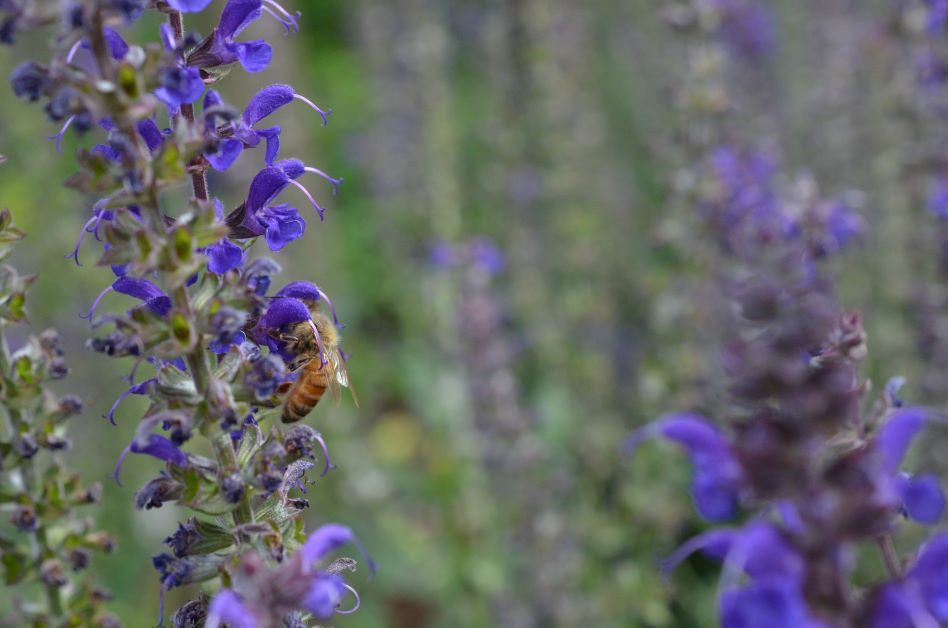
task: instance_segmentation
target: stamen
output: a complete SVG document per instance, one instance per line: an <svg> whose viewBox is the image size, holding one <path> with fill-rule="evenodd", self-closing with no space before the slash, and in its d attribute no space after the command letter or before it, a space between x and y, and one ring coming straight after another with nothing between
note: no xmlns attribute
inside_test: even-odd
<svg viewBox="0 0 948 628"><path fill-rule="evenodd" d="M333 317L334 323L340 328L344 327L340 323L335 310L332 302L326 293L317 287L317 291L320 298L326 302L330 308Z"/></svg>
<svg viewBox="0 0 948 628"><path fill-rule="evenodd" d="M328 126L328 116L332 114L332 109L327 110L323 110L310 100L300 94L294 93L294 98L300 100L308 105L312 108L322 117L323 121L323 127Z"/></svg>
<svg viewBox="0 0 948 628"><path fill-rule="evenodd" d="M78 50L81 46L84 41L80 39L79 41L75 42L68 52L65 60L66 64L70 64Z"/></svg>
<svg viewBox="0 0 948 628"><path fill-rule="evenodd" d="M332 194L335 196L338 192L338 188L343 182L343 178L336 178L332 177L325 172L317 168L305 165L304 170L321 176L332 184L333 188Z"/></svg>
<svg viewBox="0 0 948 628"><path fill-rule="evenodd" d="M354 613L360 608L361 604L361 599L357 591L352 587L346 583L342 583L344 587L354 595L356 599L355 605L353 608L346 610L335 610L336 613L345 615Z"/></svg>
<svg viewBox="0 0 948 628"><path fill-rule="evenodd" d="M55 140L56 148L57 152L61 154L61 142L64 135L76 117L76 113L68 118L63 126L60 131L56 134L47 138L47 139L51 140Z"/></svg>
<svg viewBox="0 0 948 628"><path fill-rule="evenodd" d="M141 364L145 362L145 358L139 358L133 366L131 371L128 376L122 378L122 380L130 384L130 385L134 385L134 381L137 371Z"/></svg>
<svg viewBox="0 0 948 628"><path fill-rule="evenodd" d="M315 208L317 211L321 222L324 218L324 209L320 206L309 192L304 186L294 179L290 179L289 182L300 189L306 196Z"/></svg>
<svg viewBox="0 0 948 628"><path fill-rule="evenodd" d="M327 445L320 432L317 432L315 438L320 445L324 454L325 460L325 464L324 469L320 476L320 477L324 477L329 471L333 470L337 467L331 463L330 456Z"/></svg>
<svg viewBox="0 0 948 628"><path fill-rule="evenodd" d="M119 404L131 394L143 394L147 386L155 382L155 378L144 380L138 384L134 384L121 394L112 406L108 414L102 417L109 420L113 425L117 425L114 419L114 414Z"/></svg>
<svg viewBox="0 0 948 628"><path fill-rule="evenodd" d="M78 259L78 255L85 233L89 232L88 230L99 217L95 214L83 227L81 231L75 247L73 251L65 256L66 259L73 258L77 266L82 266Z"/></svg>
<svg viewBox="0 0 948 628"><path fill-rule="evenodd" d="M80 313L79 318L86 320L92 321L95 311L100 302L104 296L108 293L112 291L112 286L110 285L103 290L97 297L94 301L89 310L84 314Z"/></svg>
<svg viewBox="0 0 948 628"><path fill-rule="evenodd" d="M112 474L108 478L115 480L116 484L121 487L122 485L120 478L120 471L125 459L130 452L131 448L131 444L130 444L124 448L120 455L115 468Z"/></svg>
<svg viewBox="0 0 948 628"><path fill-rule="evenodd" d="M164 608L165 604L165 593L166 589L165 584L162 580L162 585L160 591L159 616L159 620L157 626L163 626Z"/></svg>
<svg viewBox="0 0 948 628"><path fill-rule="evenodd" d="M295 16L291 14L275 0L262 0L267 4L271 5L289 20L294 22L298 18L302 15L300 11L296 11Z"/></svg>
<svg viewBox="0 0 948 628"><path fill-rule="evenodd" d="M282 18L275 12L265 5L262 5L262 10L272 16L285 30L285 35L288 35L292 29L298 32L299 29L297 24L293 21L286 20Z"/></svg>

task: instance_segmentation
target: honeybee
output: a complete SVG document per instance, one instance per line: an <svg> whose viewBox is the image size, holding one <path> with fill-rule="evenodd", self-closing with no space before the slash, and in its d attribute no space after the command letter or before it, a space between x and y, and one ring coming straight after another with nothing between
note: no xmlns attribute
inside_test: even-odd
<svg viewBox="0 0 948 628"><path fill-rule="evenodd" d="M312 321L305 321L297 324L280 337L286 343L286 349L296 357L289 365L290 372L300 371L296 382L284 384L287 388L282 408L281 420L286 423L296 422L304 418L317 404L328 389L336 403L341 399L341 387L349 388L356 406L358 401L350 385L344 357L339 347L341 337L333 319L315 308L312 312Z"/></svg>

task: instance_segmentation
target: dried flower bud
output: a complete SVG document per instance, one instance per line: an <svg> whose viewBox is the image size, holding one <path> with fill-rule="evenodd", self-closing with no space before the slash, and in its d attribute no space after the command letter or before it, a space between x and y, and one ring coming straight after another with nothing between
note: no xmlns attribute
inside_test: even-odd
<svg viewBox="0 0 948 628"><path fill-rule="evenodd" d="M137 508L146 510L154 508L160 508L165 502L177 500L182 496L185 486L181 483L169 477L163 475L152 480L143 487L137 494L135 500Z"/></svg>
<svg viewBox="0 0 948 628"><path fill-rule="evenodd" d="M47 559L40 565L40 577L43 583L48 586L60 588L68 584L68 579L65 574L62 564L56 559Z"/></svg>
<svg viewBox="0 0 948 628"><path fill-rule="evenodd" d="M12 524L21 532L32 532L36 530L38 526L37 514L35 508L31 505L17 505L14 510L11 520Z"/></svg>

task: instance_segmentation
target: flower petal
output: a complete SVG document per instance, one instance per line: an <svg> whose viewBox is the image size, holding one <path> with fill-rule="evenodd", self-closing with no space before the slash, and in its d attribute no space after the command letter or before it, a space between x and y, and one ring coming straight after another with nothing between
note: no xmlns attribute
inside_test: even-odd
<svg viewBox="0 0 948 628"><path fill-rule="evenodd" d="M231 138L217 143L217 151L211 153L206 151L205 156L208 160L214 169L224 172L237 160L243 150L243 141Z"/></svg>
<svg viewBox="0 0 948 628"><path fill-rule="evenodd" d="M327 573L318 573L307 592L302 604L305 609L314 615L315 619L325 621L332 617L346 594L347 590L341 576Z"/></svg>
<svg viewBox="0 0 948 628"><path fill-rule="evenodd" d="M930 525L936 524L940 520L946 505L946 498L936 476L930 475L913 476L901 475L897 480L899 492L902 498L904 510L908 517L920 523Z"/></svg>
<svg viewBox="0 0 948 628"><path fill-rule="evenodd" d="M280 108L293 101L295 91L288 85L276 84L267 86L255 94L248 103L242 115L245 124L252 127L258 122Z"/></svg>
<svg viewBox="0 0 948 628"><path fill-rule="evenodd" d="M920 407L905 407L894 412L877 433L874 442L874 447L882 459L884 470L890 474L895 474L898 470L911 442L918 432L929 418L929 411Z"/></svg>
<svg viewBox="0 0 948 628"><path fill-rule="evenodd" d="M229 0L222 13L217 32L226 39L231 39L240 33L253 21L260 18L262 14L262 0Z"/></svg>
<svg viewBox="0 0 948 628"><path fill-rule="evenodd" d="M264 40L256 40L248 42L240 43L235 45L234 49L237 59L246 71L250 73L261 72L267 68L272 58L272 47Z"/></svg>
<svg viewBox="0 0 948 628"><path fill-rule="evenodd" d="M223 622L233 628L256 628L259 624L250 610L231 589L223 589L214 596L208 608L208 614L206 628L219 628Z"/></svg>
<svg viewBox="0 0 948 628"><path fill-rule="evenodd" d="M242 248L227 239L224 239L219 242L207 248L206 253L209 259L208 264L208 269L215 274L223 274L231 270L241 267L244 260L244 252Z"/></svg>

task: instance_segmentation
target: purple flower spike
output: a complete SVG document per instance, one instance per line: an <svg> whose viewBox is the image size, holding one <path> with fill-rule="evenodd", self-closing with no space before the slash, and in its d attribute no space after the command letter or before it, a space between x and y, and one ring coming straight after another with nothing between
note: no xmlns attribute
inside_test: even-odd
<svg viewBox="0 0 948 628"><path fill-rule="evenodd" d="M174 9L181 12L188 13L199 12L205 9L213 0L167 0L168 4Z"/></svg>
<svg viewBox="0 0 948 628"><path fill-rule="evenodd" d="M224 622L232 628L257 628L259 623L251 611L234 592L228 589L223 589L214 596L209 606L206 628L219 628Z"/></svg>
<svg viewBox="0 0 948 628"><path fill-rule="evenodd" d="M912 441L929 417L930 411L920 407L905 407L894 412L880 429L875 438L874 445L882 460L884 470L891 475L896 473Z"/></svg>
<svg viewBox="0 0 948 628"><path fill-rule="evenodd" d="M643 440L657 436L663 436L684 448L691 458L694 470L692 482L692 494L700 514L710 521L721 521L732 517L737 513L741 481L741 470L728 442L713 424L699 415L683 413L665 415L656 422L639 430L627 439L625 449L630 452Z"/></svg>
<svg viewBox="0 0 948 628"><path fill-rule="evenodd" d="M904 512L911 519L920 523L930 525L936 524L940 520L946 505L946 498L936 477L928 474L914 477L907 474L900 474L896 481L903 503Z"/></svg>

